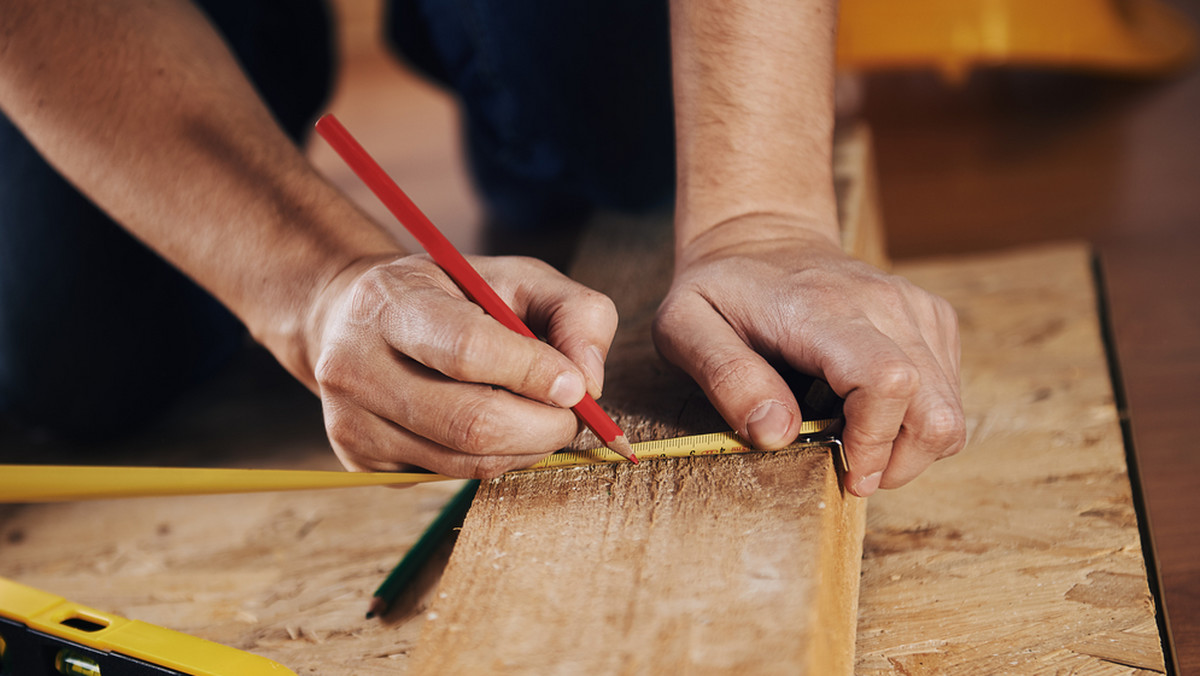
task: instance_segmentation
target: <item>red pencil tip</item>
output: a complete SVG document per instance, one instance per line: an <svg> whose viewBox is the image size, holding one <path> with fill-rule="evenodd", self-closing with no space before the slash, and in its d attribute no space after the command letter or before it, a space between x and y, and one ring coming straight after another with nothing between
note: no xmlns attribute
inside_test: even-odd
<svg viewBox="0 0 1200 676"><path fill-rule="evenodd" d="M608 448L623 457L631 461L632 463L637 464L638 460L624 434L617 436L607 444Z"/></svg>

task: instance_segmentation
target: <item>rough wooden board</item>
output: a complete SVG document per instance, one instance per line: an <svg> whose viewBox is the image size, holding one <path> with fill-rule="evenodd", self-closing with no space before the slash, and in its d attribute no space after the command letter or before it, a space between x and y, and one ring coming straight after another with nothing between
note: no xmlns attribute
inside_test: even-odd
<svg viewBox="0 0 1200 676"><path fill-rule="evenodd" d="M488 483L460 538L416 654L415 673L819 673L832 659L811 649L838 646L814 624L814 607L841 603L856 575L823 580L813 575L812 562L842 559L838 546L854 537L858 524L845 522L849 509L830 531L825 520L841 499L835 474L827 471L828 455L820 452L787 452L774 455L684 459L554 472L552 476L519 474Z"/></svg>
<svg viewBox="0 0 1200 676"><path fill-rule="evenodd" d="M1090 253L1080 244L972 258L904 264L898 272L949 299L959 312L963 338L963 382L970 443L960 456L938 463L903 490L884 491L871 498L865 539L856 672L860 674L1007 673L1066 673L1113 674L1163 671L1163 657L1146 577L1120 431L1098 322Z"/></svg>
<svg viewBox="0 0 1200 676"><path fill-rule="evenodd" d="M841 492L831 455L786 453L667 461L506 477L485 485L468 516L415 655L414 673L729 673L832 674L852 672L855 614L864 502ZM672 240L669 213L655 218L605 218L592 227L579 248L584 254L570 272L580 282L607 293L616 302L622 322L609 356L603 404L634 442L729 429L690 378L657 357L649 329L672 276ZM876 208L859 202L873 198L873 187L863 181L869 170L869 136L859 127L840 136L837 146L840 206L847 249L880 257L883 243L861 241L881 233ZM594 436L584 435L575 446L598 446Z"/></svg>

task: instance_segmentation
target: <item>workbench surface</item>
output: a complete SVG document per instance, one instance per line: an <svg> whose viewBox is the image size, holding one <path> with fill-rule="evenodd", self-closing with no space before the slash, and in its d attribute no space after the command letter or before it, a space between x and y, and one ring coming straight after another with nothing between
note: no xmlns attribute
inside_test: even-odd
<svg viewBox="0 0 1200 676"><path fill-rule="evenodd" d="M858 673L1022 673L1062 670L1077 673L1133 673L1162 671L1162 654L1146 579L1118 421L1098 325L1090 253L1084 246L1069 245L975 257L908 263L897 271L951 300L960 313L963 338L963 387L971 440L963 454L937 464L905 489L880 492L869 501L860 607ZM277 659L301 674L402 673L435 590L430 579L383 621L362 618L371 592L458 485L449 483L409 488L101 501L86 503L0 507L0 574L106 611L169 627ZM193 439L167 456L174 464L188 464L186 448L200 455L190 460L234 466L335 468L336 462L316 429L264 446L258 456L244 448L212 454L213 439Z"/></svg>

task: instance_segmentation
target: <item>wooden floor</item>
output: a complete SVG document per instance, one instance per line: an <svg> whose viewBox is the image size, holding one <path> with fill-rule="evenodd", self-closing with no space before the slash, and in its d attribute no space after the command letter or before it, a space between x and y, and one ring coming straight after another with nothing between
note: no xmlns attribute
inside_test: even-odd
<svg viewBox="0 0 1200 676"><path fill-rule="evenodd" d="M1200 510L1200 417L1192 413L1200 394L1200 69L1170 81L1136 82L1050 73L996 71L976 73L962 86L949 86L931 74L905 73L867 75L862 114L873 127L890 252L896 258L975 252L1070 238L1090 240L1099 253L1145 503L1181 673L1200 673L1200 529L1193 525ZM383 58L380 51L364 47L343 62L343 80L332 107L460 247L476 250L478 211L458 155L453 104L448 99ZM241 367L253 385L218 384L226 390L274 388L281 395L265 417L230 408L216 408L220 430L184 426L167 433L159 429L105 461L138 463L138 454L170 437L179 453L239 434L262 447L264 456L298 443L321 444L319 412L309 394L285 381L256 355ZM313 159L386 223L391 222L326 150L315 144ZM28 458L27 445L0 437L0 459ZM208 454L211 464L270 464L240 456ZM1200 23L1200 0L1170 1ZM169 463L160 453L148 461Z"/></svg>

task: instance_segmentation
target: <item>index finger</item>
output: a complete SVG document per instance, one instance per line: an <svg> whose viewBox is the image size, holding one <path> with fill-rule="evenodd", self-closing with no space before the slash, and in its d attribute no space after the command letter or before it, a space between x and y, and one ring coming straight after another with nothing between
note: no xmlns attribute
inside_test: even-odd
<svg viewBox="0 0 1200 676"><path fill-rule="evenodd" d="M565 408L575 406L586 393L586 381L580 368L564 355L549 345L510 330L469 300L433 291L417 305L398 312L401 316L385 325L382 337L388 345L418 362L457 381L494 385L535 400Z"/></svg>

